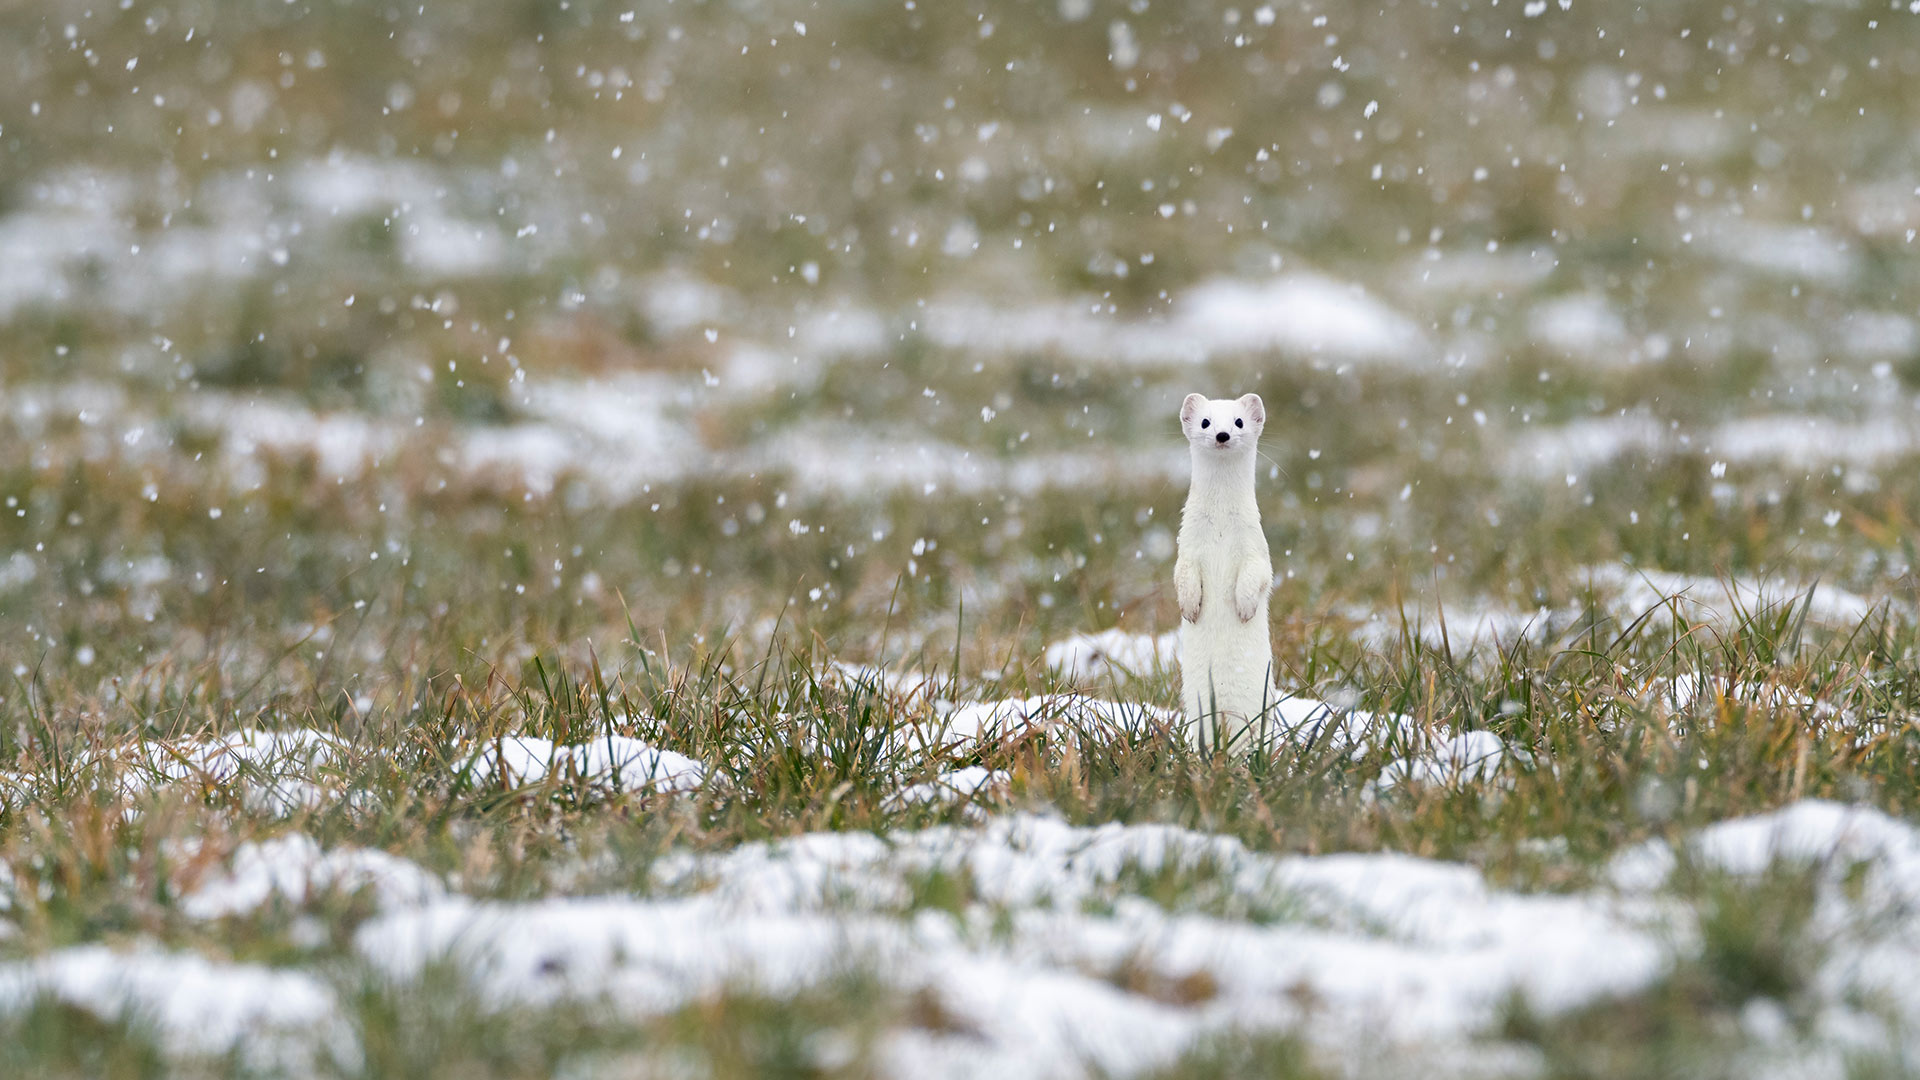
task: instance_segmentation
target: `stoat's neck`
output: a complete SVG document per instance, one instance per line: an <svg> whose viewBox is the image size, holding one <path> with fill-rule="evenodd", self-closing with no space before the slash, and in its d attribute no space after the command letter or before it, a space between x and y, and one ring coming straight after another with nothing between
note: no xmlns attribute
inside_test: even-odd
<svg viewBox="0 0 1920 1080"><path fill-rule="evenodd" d="M1225 511L1243 511L1257 516L1257 503L1255 497L1255 455L1252 450L1221 452L1195 446L1192 450L1192 478L1188 503L1203 505Z"/></svg>

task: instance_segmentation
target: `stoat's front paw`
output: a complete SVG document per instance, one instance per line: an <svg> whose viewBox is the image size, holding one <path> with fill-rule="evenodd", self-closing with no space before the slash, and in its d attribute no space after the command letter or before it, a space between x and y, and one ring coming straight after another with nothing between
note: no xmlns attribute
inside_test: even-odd
<svg viewBox="0 0 1920 1080"><path fill-rule="evenodd" d="M1235 608L1238 618L1243 622L1251 622L1259 613L1259 603L1257 598L1242 594L1235 597Z"/></svg>
<svg viewBox="0 0 1920 1080"><path fill-rule="evenodd" d="M1200 616L1203 598L1202 584L1198 572L1191 563L1183 559L1176 564L1174 579L1176 599L1183 619L1188 622L1195 622Z"/></svg>

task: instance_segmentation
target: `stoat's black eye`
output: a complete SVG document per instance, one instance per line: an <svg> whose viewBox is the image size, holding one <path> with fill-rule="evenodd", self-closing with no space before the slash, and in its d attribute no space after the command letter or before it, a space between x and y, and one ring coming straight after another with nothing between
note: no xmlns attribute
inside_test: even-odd
<svg viewBox="0 0 1920 1080"><path fill-rule="evenodd" d="M1236 418L1235 423L1236 427L1244 427L1244 420Z"/></svg>
<svg viewBox="0 0 1920 1080"><path fill-rule="evenodd" d="M1203 429L1210 426L1210 420L1204 419L1203 420L1201 425Z"/></svg>

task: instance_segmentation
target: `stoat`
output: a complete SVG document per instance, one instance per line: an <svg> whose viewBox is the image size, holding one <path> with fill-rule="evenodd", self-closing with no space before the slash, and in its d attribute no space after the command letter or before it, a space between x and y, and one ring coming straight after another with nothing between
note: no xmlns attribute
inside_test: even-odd
<svg viewBox="0 0 1920 1080"><path fill-rule="evenodd" d="M1191 451L1192 479L1179 530L1174 584L1182 618L1179 641L1182 694L1190 738L1206 749L1243 749L1277 699L1273 686L1268 607L1274 574L1255 496L1256 444L1265 422L1264 403L1255 393L1231 400L1211 400L1197 393L1186 397L1179 413Z"/></svg>

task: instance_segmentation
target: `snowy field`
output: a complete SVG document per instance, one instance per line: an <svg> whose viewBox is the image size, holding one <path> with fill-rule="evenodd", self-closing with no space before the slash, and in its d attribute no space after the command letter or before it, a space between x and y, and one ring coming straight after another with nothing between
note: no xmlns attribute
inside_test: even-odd
<svg viewBox="0 0 1920 1080"><path fill-rule="evenodd" d="M147 1078L1091 1077L1852 1078L1920 1076L1920 259L1920 4L1563 0L1381 5L1151 0L936 3L252 0L25 0L0 15L0 1076ZM1273 551L1277 706L1243 758L1203 757L1180 733L1171 574L1188 466L1175 412L1189 390L1265 398L1260 499Z"/></svg>

